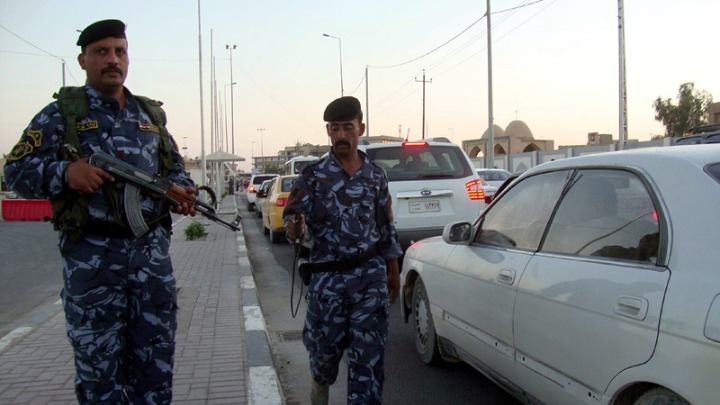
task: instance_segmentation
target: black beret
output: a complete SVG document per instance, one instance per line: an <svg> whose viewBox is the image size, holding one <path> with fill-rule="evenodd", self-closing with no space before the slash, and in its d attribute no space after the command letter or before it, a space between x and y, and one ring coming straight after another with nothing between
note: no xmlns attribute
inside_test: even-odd
<svg viewBox="0 0 720 405"><path fill-rule="evenodd" d="M324 121L328 122L351 121L359 117L362 119L362 110L359 100L351 96L345 96L332 101L326 108L323 117Z"/></svg>
<svg viewBox="0 0 720 405"><path fill-rule="evenodd" d="M126 38L125 31L125 24L119 20L109 19L111 20L104 20L96 22L90 25L83 30L78 38L77 45L83 47L87 46L89 44L107 37L122 38Z"/></svg>

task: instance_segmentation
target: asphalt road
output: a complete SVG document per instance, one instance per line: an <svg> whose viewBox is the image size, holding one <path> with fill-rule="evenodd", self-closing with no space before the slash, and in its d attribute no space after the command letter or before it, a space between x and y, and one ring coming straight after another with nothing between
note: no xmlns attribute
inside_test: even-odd
<svg viewBox="0 0 720 405"><path fill-rule="evenodd" d="M53 230L51 223L30 221L10 222L0 220L0 281L0 337L20 326L30 326L47 318L51 313L59 308L58 303L62 286L62 267L57 246L59 234Z"/></svg>
<svg viewBox="0 0 720 405"><path fill-rule="evenodd" d="M288 405L307 403L309 392L309 369L306 352L300 338L305 309L304 300L301 301L297 317L292 319L290 307L290 287L294 252L289 244L270 244L267 236L263 235L261 221L243 205L241 209L245 239L268 329L274 356ZM402 320L397 302L391 308L390 329L386 351L386 377L383 399L383 404L488 404L519 404L515 399L471 367L463 363L447 364L437 367L431 367L422 363L415 352L413 327ZM331 404L346 404L345 394L346 368L342 363L338 379L331 389ZM293 305L297 305L298 290L296 290Z"/></svg>

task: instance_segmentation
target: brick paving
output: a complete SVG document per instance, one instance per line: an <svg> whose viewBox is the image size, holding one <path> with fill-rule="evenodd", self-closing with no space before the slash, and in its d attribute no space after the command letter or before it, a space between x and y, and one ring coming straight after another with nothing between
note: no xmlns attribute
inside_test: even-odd
<svg viewBox="0 0 720 405"><path fill-rule="evenodd" d="M174 233L170 251L177 281L179 309L174 382L174 404L279 404L283 402L277 386L271 355L266 355L262 370L271 369L270 376L260 383L274 389L270 396L260 388L253 393L248 356L250 351L251 364L259 351L270 352L268 343L260 341L257 347L246 347L245 318L242 301L257 302L253 282L249 288L241 286L242 279L252 276L244 245L243 232L234 232L199 216L194 219L203 224L207 233L203 240L186 241L183 229L194 220L174 216ZM74 371L71 347L66 338L64 316L58 302L56 313L21 336L0 347L0 404L76 404L73 385ZM222 200L218 212L227 220L231 221L240 199L229 196Z"/></svg>

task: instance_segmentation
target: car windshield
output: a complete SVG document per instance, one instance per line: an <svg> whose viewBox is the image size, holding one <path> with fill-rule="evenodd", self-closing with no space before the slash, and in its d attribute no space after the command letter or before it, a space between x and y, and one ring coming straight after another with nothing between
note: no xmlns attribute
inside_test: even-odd
<svg viewBox="0 0 720 405"><path fill-rule="evenodd" d="M451 146L428 145L408 147L385 147L368 149L367 153L372 160L382 166L386 171L389 181L404 181L446 178L463 178L471 175L472 171L460 148Z"/></svg>
<svg viewBox="0 0 720 405"><path fill-rule="evenodd" d="M508 179L511 173L504 171L485 171L483 172L479 172L480 177L485 181L504 181Z"/></svg>

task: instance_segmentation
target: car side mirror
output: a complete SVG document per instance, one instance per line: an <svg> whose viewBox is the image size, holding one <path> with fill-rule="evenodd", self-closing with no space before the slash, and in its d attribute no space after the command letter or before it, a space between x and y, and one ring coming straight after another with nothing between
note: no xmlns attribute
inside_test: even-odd
<svg viewBox="0 0 720 405"><path fill-rule="evenodd" d="M445 242L449 244L466 244L470 241L472 234L472 225L467 222L456 222L448 224L444 226L442 237Z"/></svg>
<svg viewBox="0 0 720 405"><path fill-rule="evenodd" d="M256 193L256 197L259 198L265 198L266 196L266 191L264 190L260 190Z"/></svg>

